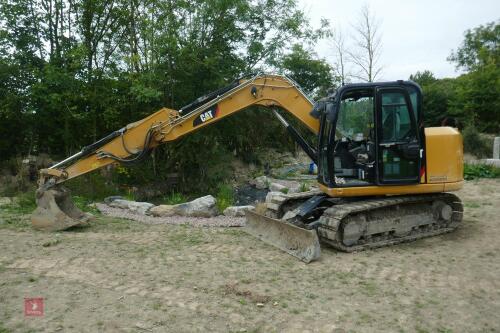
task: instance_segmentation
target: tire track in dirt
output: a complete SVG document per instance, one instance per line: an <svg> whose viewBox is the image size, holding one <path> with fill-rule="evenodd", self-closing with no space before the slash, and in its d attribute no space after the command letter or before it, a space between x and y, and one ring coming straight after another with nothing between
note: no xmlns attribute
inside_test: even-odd
<svg viewBox="0 0 500 333"><path fill-rule="evenodd" d="M130 279L125 280L114 275L107 274L109 271L106 266L105 261L95 258L53 259L38 258L34 259L19 259L5 267L9 269L16 269L28 271L33 274L49 278L61 279L98 288L102 288L114 291L123 295L133 295L143 297L149 299L157 299L162 301L162 304L189 309L193 311L204 311L200 305L196 300L200 296L188 288L168 285L162 285L157 282L153 281L149 284L142 282L134 276ZM122 271L131 266L130 262L123 260L113 260L113 269L116 271ZM146 265L141 266L141 271L151 269L157 264L154 260L148 260ZM105 272L97 272L96 267L100 268Z"/></svg>

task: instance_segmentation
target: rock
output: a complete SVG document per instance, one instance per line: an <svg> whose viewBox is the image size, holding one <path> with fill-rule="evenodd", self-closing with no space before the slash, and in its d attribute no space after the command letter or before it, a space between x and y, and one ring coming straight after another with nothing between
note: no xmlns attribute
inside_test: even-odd
<svg viewBox="0 0 500 333"><path fill-rule="evenodd" d="M150 214L156 217L166 217L175 215L175 213L174 209L175 205L157 205L159 206L152 207L149 211Z"/></svg>
<svg viewBox="0 0 500 333"><path fill-rule="evenodd" d="M267 189L269 186L270 182L267 176L260 176L250 181L250 184L255 186L258 189Z"/></svg>
<svg viewBox="0 0 500 333"><path fill-rule="evenodd" d="M264 307L264 304L262 303L257 303L256 306L259 307Z"/></svg>
<svg viewBox="0 0 500 333"><path fill-rule="evenodd" d="M124 209L130 210L130 211L144 215L146 214L146 212L154 206L153 204L145 202L139 202L120 199L116 199L109 204L109 206Z"/></svg>
<svg viewBox="0 0 500 333"><path fill-rule="evenodd" d="M281 192L269 192L266 197L266 201L264 202L268 203L272 202L273 198L277 197L281 197L285 196L285 194Z"/></svg>
<svg viewBox="0 0 500 333"><path fill-rule="evenodd" d="M108 204L108 205L112 202L116 200L123 200L125 199L121 196L109 196L104 199L104 203Z"/></svg>
<svg viewBox="0 0 500 333"><path fill-rule="evenodd" d="M216 201L214 197L210 195L206 195L208 196L201 197L190 202L175 205L173 209L175 213L182 216L201 217L212 217L218 215L218 212L216 206Z"/></svg>
<svg viewBox="0 0 500 333"><path fill-rule="evenodd" d="M287 187L278 183L271 183L269 187L270 191L275 192L281 192L285 191L286 188L287 190Z"/></svg>
<svg viewBox="0 0 500 333"><path fill-rule="evenodd" d="M250 205L245 205L247 206L231 206L226 208L223 213L226 216L237 217L241 217L245 216L245 211L255 209L255 207Z"/></svg>
<svg viewBox="0 0 500 333"><path fill-rule="evenodd" d="M7 205L11 204L12 202L11 198L9 197L0 197L0 206Z"/></svg>

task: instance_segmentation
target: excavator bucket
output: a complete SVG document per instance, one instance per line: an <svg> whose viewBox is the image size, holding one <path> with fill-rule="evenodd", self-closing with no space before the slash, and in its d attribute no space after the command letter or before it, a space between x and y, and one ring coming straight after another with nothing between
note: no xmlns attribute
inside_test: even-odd
<svg viewBox="0 0 500 333"><path fill-rule="evenodd" d="M40 230L49 231L57 231L64 230L77 225L86 225L89 220L93 217L91 214L85 213L78 209L71 200L70 191L63 187L56 187L46 190L39 189L36 194L36 199L37 207L31 216L31 219L33 227Z"/></svg>
<svg viewBox="0 0 500 333"><path fill-rule="evenodd" d="M307 263L319 258L321 253L319 240L317 235L316 230L308 230L294 225L284 221L264 216L251 211L245 211L247 223L246 221L245 231L268 244L274 246Z"/></svg>

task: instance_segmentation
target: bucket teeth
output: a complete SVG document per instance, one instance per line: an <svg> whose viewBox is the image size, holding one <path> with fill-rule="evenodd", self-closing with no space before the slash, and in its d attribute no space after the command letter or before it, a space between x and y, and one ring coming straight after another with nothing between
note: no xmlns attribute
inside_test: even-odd
<svg viewBox="0 0 500 333"><path fill-rule="evenodd" d="M269 244L278 248L294 256L307 263L318 259L321 253L319 241L316 230L310 230L299 227L281 220L275 219L261 215L251 211L246 211L246 216L247 220L245 228L246 232Z"/></svg>
<svg viewBox="0 0 500 333"><path fill-rule="evenodd" d="M37 192L37 207L31 216L31 221L34 228L46 231L57 231L64 230L77 225L86 225L89 220L93 218L92 214L85 213L78 209L71 200L70 191L62 187L55 187L47 190L42 190L40 188Z"/></svg>

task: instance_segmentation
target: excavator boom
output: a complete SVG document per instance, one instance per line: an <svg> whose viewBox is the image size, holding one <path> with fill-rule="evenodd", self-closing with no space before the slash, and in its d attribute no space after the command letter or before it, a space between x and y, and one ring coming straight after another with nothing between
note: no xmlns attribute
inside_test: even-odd
<svg viewBox="0 0 500 333"><path fill-rule="evenodd" d="M199 98L194 102L177 111L172 109L164 108L139 121L129 124L123 128L84 148L76 154L60 162L48 169L43 169L40 173L39 186L50 186L58 184L113 163L129 163L139 161L145 157L149 151L160 144L176 140L181 137L187 135L226 117L252 106L262 106L273 109L277 108L282 109L290 113L298 119L313 133L319 133L319 120L309 115L314 104L293 80L285 76L279 75L260 74L249 78L241 79L226 87L208 95Z"/></svg>

